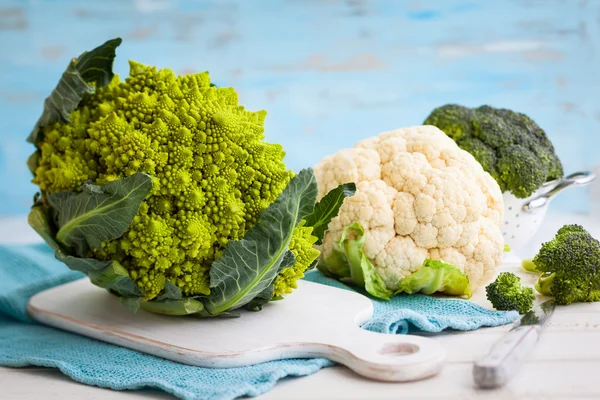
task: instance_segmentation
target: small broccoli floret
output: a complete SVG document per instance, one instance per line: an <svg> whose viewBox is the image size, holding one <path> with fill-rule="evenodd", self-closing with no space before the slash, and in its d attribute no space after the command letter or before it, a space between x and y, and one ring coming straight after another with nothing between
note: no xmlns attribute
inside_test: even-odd
<svg viewBox="0 0 600 400"><path fill-rule="evenodd" d="M536 285L536 290L542 294L554 297L557 304L567 305L576 302L589 302L600 301L600 242L594 238L581 225L564 225L557 233L553 240L543 244L539 252L533 260L536 270L543 273Z"/></svg>
<svg viewBox="0 0 600 400"><path fill-rule="evenodd" d="M521 279L513 273L505 272L499 274L496 280L486 287L487 299L491 302L495 309L506 311L515 310L522 314L530 310L533 306L533 302L535 298L535 294L532 288L521 286Z"/></svg>
<svg viewBox="0 0 600 400"><path fill-rule="evenodd" d="M463 149L472 154L488 173L496 180L503 191L509 191L519 198L527 198L546 182L563 176L562 164L556 155L552 144L542 129L531 119L523 114L504 109L498 109L487 106L472 109L458 105L449 104L436 109L425 119L425 124L437 126L456 142Z"/></svg>

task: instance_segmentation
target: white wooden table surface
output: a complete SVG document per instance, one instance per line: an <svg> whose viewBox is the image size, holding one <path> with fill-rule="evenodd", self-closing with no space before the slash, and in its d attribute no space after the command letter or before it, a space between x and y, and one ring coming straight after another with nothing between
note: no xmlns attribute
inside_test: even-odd
<svg viewBox="0 0 600 400"><path fill-rule="evenodd" d="M406 384L381 383L367 380L342 367L326 368L309 377L287 379L259 398L264 399L485 399L600 399L600 386L598 382L600 370L600 303L588 304L579 304L558 308L537 346L518 375L503 390L483 391L474 388L471 375L472 361L486 352L493 343L511 327L486 328L471 332L453 333L437 336L448 352L447 362L441 374L432 379ZM71 381L55 370L39 368L20 368L16 369L0 368L0 399L14 400L21 399L31 400L41 398L48 400L92 399L123 400L139 398L166 399L168 395L153 391L141 391L121 392L87 386ZM551 213L537 236L523 253L532 254L540 243L551 238L558 228L565 223L581 223L596 236L600 238L600 221L589 216L557 214ZM22 218L0 220L0 242L26 243L38 239L25 226ZM483 292L478 290L472 301L489 307ZM504 269L518 271L518 264L507 264ZM527 283L534 283L531 277Z"/></svg>

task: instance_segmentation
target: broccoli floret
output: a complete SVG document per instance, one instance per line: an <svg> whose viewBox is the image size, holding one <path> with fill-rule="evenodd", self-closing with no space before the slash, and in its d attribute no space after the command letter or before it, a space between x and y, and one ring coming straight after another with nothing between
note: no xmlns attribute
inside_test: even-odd
<svg viewBox="0 0 600 400"><path fill-rule="evenodd" d="M567 305L576 302L589 302L600 301L600 242L594 238L581 225L564 225L552 240L543 244L539 252L533 260L536 270L543 273L536 285L536 290L542 294L554 297L557 304Z"/></svg>
<svg viewBox="0 0 600 400"><path fill-rule="evenodd" d="M495 309L506 311L515 310L522 314L530 310L533 306L533 302L535 298L535 294L533 288L521 286L521 278L512 273L508 272L504 272L499 274L496 280L486 287L487 299L491 302Z"/></svg>
<svg viewBox="0 0 600 400"><path fill-rule="evenodd" d="M255 225L260 214L281 194L294 174L282 162L285 154L281 145L264 142L264 127L265 111L251 112L238 105L237 95L233 89L212 86L207 72L177 77L169 68L160 70L130 60L130 76L122 82L117 74L108 85L96 88L95 93L86 96L69 116L70 121L55 122L43 127L43 138L37 145L41 152L33 181L46 194L64 191L78 191L83 182L90 181L99 185L141 172L152 176L152 191L142 204L128 229L120 238L105 242L101 249L92 249L90 257L102 260L116 260L125 267L148 301L156 298L165 288L166 280L175 284L185 296L207 295L210 291L209 270L229 241L242 239L250 228ZM296 264L281 271L275 282L275 295L287 294L296 286L296 281L320 254L312 245L317 240L310 227L297 227L290 248L297 260Z"/></svg>
<svg viewBox="0 0 600 400"><path fill-rule="evenodd" d="M542 129L531 119L523 114L504 109L482 106L478 108L469 108L458 105L450 104L435 109L423 123L436 126L442 130L462 148L472 154L489 174L496 180L503 191L509 191L519 198L527 198L546 182L563 176L563 167L555 152L552 144Z"/></svg>

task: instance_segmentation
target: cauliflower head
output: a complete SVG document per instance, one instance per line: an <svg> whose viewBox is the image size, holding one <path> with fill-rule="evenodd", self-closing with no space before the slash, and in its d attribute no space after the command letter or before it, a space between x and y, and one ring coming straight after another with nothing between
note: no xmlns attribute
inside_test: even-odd
<svg viewBox="0 0 600 400"><path fill-rule="evenodd" d="M501 190L496 182L469 153L459 148L456 143L437 127L425 125L393 130L358 142L353 148L345 149L324 158L315 168L320 197L339 184L352 181L356 183L356 194L345 200L336 218L332 220L323 240L323 259L327 260L348 232L347 228L356 222L364 228L362 251L388 290L395 291L401 288L400 282L421 269L426 259L442 260L455 266L468 277L472 287L481 286L493 277L495 268L500 264L504 248L504 242L500 227L503 217L503 202Z"/></svg>

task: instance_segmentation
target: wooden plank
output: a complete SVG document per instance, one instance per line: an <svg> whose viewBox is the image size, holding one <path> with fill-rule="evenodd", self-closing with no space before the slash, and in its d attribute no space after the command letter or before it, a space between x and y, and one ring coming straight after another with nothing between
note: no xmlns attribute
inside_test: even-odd
<svg viewBox="0 0 600 400"><path fill-rule="evenodd" d="M600 370L600 362L580 362L549 361L545 362L527 362L519 374L503 389L488 391L477 390L473 386L471 375L471 363L451 363L444 368L439 376L434 378L412 383L393 383L377 382L362 378L343 367L326 368L311 376L299 378L289 378L279 382L274 389L260 396L260 400L279 400L284 398L290 400L310 399L315 400L345 399L412 400L454 399L467 400L473 399L498 400L530 399L549 400L595 400L600 398L600 388L595 380L589 379L589 372ZM93 400L121 400L141 398L158 399L173 398L168 395L149 391L134 391L120 392L82 385L69 380L55 370L39 369L12 369L0 368L0 386L2 390L3 398L14 400L28 400L42 398L46 400L78 400L83 398Z"/></svg>
<svg viewBox="0 0 600 400"><path fill-rule="evenodd" d="M569 331L544 331L538 343L527 359L533 361L600 361L599 333L594 331L575 332ZM489 329L484 333L466 333L446 334L437 338L442 345L447 351L447 362L472 362L486 354L495 342L501 339L506 331L497 329L493 330Z"/></svg>
<svg viewBox="0 0 600 400"><path fill-rule="evenodd" d="M506 400L523 399L564 400L590 400L600 398L600 388L594 380L589 379L590 371L600 371L600 362L574 362L553 361L549 362L527 362L519 374L505 388L491 391L483 391L474 389L471 377L471 365L467 363L454 363L447 365L437 377L417 382L405 383L377 382L362 378L345 368L340 367L326 368L316 374L307 377L284 379L272 390L258 397L262 400L278 400L284 398L290 400L310 399L315 400L344 399L348 400L359 399L404 400L453 399L469 400L474 399ZM165 394L147 391L134 391L120 392L82 385L67 379L56 370L34 369L12 369L0 368L0 385L4 399L25 400L43 398L47 400L72 400L87 399L120 400L141 398L162 399L173 398Z"/></svg>
<svg viewBox="0 0 600 400"><path fill-rule="evenodd" d="M589 378L590 371L600 371L600 362L575 362L554 361L550 362L527 362L516 377L504 388L490 391L478 390L474 388L471 375L473 366L469 363L453 363L446 366L439 376L431 379L402 384L373 382L356 376L349 371L338 367L325 369L314 375L301 379L284 380L271 391L260 397L261 400L279 399L284 398L289 400L296 399L396 399L459 399L463 400L476 399L510 400L519 399L542 399L546 400L583 399L591 400L600 398L600 388L595 380Z"/></svg>
<svg viewBox="0 0 600 400"><path fill-rule="evenodd" d="M150 400L173 399L173 396L154 390L118 391L81 384L70 379L55 369L39 368L16 368L16 369L0 367L0 397L4 400L36 400L40 399L49 400L127 400L146 399Z"/></svg>

